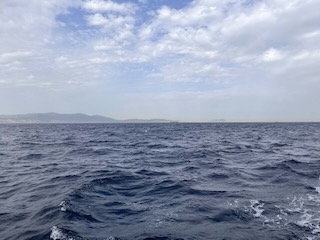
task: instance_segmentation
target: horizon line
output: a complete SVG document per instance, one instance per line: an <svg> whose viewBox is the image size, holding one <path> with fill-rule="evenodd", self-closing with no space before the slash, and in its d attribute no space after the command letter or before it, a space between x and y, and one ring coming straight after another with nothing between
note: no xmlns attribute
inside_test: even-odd
<svg viewBox="0 0 320 240"><path fill-rule="evenodd" d="M132 117L121 119L107 116L99 114L88 114L79 112L71 113L66 113L54 112L48 111L50 112L38 112L24 113L4 114L0 114L0 116L28 115L38 114L42 115L46 114L69 115L75 115L79 114L87 116L92 117L98 116L114 120L119 122L113 122L116 123L127 123L124 121L147 121L160 120L167 121L165 123L320 123L320 120L283 120L279 119L269 120L237 120L233 119L221 118L209 120L182 120L170 119L163 117L146 118ZM0 124L31 124L36 123L34 124L41 123L47 124L53 123L51 124L58 123L67 123L74 124L83 123L96 124L103 123L107 124L107 122L87 122L83 121L75 122L62 121L52 122L44 122L38 121L40 122L36 122L14 123L15 122L10 123L6 123L0 122ZM130 122L133 123L135 122Z"/></svg>

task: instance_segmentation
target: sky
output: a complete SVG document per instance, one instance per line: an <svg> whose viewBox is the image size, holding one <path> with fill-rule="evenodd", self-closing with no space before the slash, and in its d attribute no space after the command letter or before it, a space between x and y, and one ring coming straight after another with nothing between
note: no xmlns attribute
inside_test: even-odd
<svg viewBox="0 0 320 240"><path fill-rule="evenodd" d="M0 0L0 114L36 113L45 112L98 114L119 119L138 118L159 118L184 121L209 121L220 119L231 121L320 121L320 0L130 0Z"/></svg>

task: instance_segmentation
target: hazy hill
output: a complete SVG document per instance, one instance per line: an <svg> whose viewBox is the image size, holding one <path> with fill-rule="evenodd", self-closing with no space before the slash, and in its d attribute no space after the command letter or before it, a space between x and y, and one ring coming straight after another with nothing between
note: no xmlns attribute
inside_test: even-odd
<svg viewBox="0 0 320 240"><path fill-rule="evenodd" d="M68 114L48 113L35 113L31 114L27 114L7 115L0 115L0 122L5 123L112 123L117 122L117 120L98 115L95 115L91 116L79 113L73 114Z"/></svg>
<svg viewBox="0 0 320 240"><path fill-rule="evenodd" d="M88 115L79 113L73 114L62 114L50 112L51 113L39 113L27 114L5 115L0 115L0 123L144 123L151 122L149 123L164 122L169 122L171 121L160 119L144 120L140 119L118 120L112 118L106 117L99 115Z"/></svg>

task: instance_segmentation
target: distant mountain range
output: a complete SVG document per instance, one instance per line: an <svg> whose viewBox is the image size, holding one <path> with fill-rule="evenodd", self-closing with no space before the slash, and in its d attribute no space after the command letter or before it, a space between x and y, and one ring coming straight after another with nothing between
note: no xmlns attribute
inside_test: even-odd
<svg viewBox="0 0 320 240"><path fill-rule="evenodd" d="M137 119L119 120L99 115L88 115L79 113L73 114L62 114L50 112L51 113L39 113L27 114L5 115L0 115L0 123L166 123L171 121L163 119L150 119L152 120Z"/></svg>

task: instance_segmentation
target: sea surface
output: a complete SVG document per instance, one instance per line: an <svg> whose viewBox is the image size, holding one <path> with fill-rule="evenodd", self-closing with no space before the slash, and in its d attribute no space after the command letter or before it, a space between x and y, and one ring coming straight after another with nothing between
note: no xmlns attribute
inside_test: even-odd
<svg viewBox="0 0 320 240"><path fill-rule="evenodd" d="M263 239L320 239L320 123L225 123L195 124L172 123L168 124L58 124L0 125L0 240L85 240L116 240L152 240Z"/></svg>

